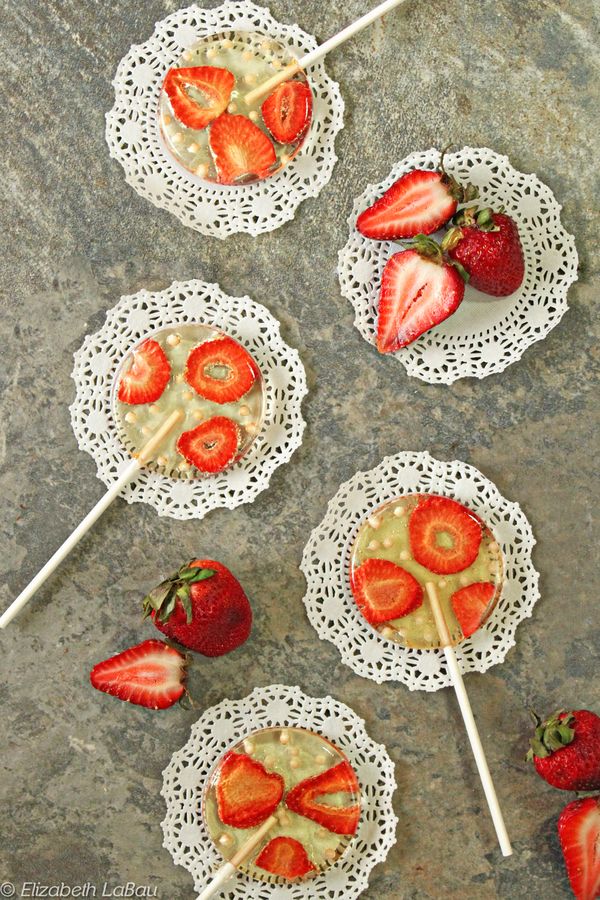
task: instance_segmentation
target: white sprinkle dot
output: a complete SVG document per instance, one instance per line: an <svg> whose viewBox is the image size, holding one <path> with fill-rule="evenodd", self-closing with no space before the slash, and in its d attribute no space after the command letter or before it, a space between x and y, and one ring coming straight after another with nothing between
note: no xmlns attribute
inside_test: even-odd
<svg viewBox="0 0 600 900"><path fill-rule="evenodd" d="M228 113L233 114L237 112L238 108L236 103L233 102L228 105L227 109Z"/></svg>
<svg viewBox="0 0 600 900"><path fill-rule="evenodd" d="M152 433L150 428L148 426L144 426L141 428L142 434L144 434L146 436L150 435Z"/></svg>
<svg viewBox="0 0 600 900"><path fill-rule="evenodd" d="M242 416L247 416L250 414L250 410L248 406L244 405L241 405L239 409L239 414Z"/></svg>
<svg viewBox="0 0 600 900"><path fill-rule="evenodd" d="M257 122L259 118L259 113L255 110L251 110L248 115L250 120L254 122Z"/></svg>
<svg viewBox="0 0 600 900"><path fill-rule="evenodd" d="M399 518L405 515L405 510L404 506L399 505L394 508L394 516L398 517Z"/></svg>
<svg viewBox="0 0 600 900"><path fill-rule="evenodd" d="M300 766L300 762L297 757L293 757L290 761L289 765L291 769L296 769Z"/></svg>
<svg viewBox="0 0 600 900"><path fill-rule="evenodd" d="M167 336L166 343L171 347L175 347L180 343L181 337L177 334L173 333Z"/></svg>
<svg viewBox="0 0 600 900"><path fill-rule="evenodd" d="M288 732L284 731L282 731L279 738L281 744L288 744L290 740L290 737Z"/></svg>
<svg viewBox="0 0 600 900"><path fill-rule="evenodd" d="M193 399L194 395L192 391L184 391L182 395L182 399L186 400L184 401L189 401Z"/></svg>
<svg viewBox="0 0 600 900"><path fill-rule="evenodd" d="M173 144L177 145L183 142L183 135L179 132L178 132L173 135L171 139Z"/></svg>
<svg viewBox="0 0 600 900"><path fill-rule="evenodd" d="M233 839L231 835L227 834L222 834L219 838L218 840L220 845L225 846L229 846L233 843Z"/></svg>
<svg viewBox="0 0 600 900"><path fill-rule="evenodd" d="M192 153L194 154L198 152L200 148L198 144L195 142L191 142L188 146L187 148L188 152Z"/></svg>
<svg viewBox="0 0 600 900"><path fill-rule="evenodd" d="M322 754L317 754L315 757L315 762L319 765L325 765L327 762L327 757L326 755L321 753Z"/></svg>
<svg viewBox="0 0 600 900"><path fill-rule="evenodd" d="M438 586L443 589L444 588L447 586L447 581L444 579L440 579L438 582Z"/></svg>
<svg viewBox="0 0 600 900"><path fill-rule="evenodd" d="M170 115L166 114L163 117L163 121L166 126L170 125L172 121L172 117Z"/></svg>
<svg viewBox="0 0 600 900"><path fill-rule="evenodd" d="M126 412L125 419L129 424L133 424L137 421L137 417L136 415L133 411Z"/></svg>
<svg viewBox="0 0 600 900"><path fill-rule="evenodd" d="M207 177L209 170L209 166L205 163L201 163L196 169L196 173L199 177L203 178Z"/></svg>
<svg viewBox="0 0 600 900"><path fill-rule="evenodd" d="M375 540L371 540L368 545L368 549L372 550L376 550L379 549L380 545L379 541Z"/></svg>
<svg viewBox="0 0 600 900"><path fill-rule="evenodd" d="M255 746L253 741L249 739L245 739L243 742L243 746L246 753L250 755L254 752Z"/></svg>
<svg viewBox="0 0 600 900"><path fill-rule="evenodd" d="M393 544L393 542L392 538L388 537L383 540L383 547L387 549L391 548Z"/></svg>
<svg viewBox="0 0 600 900"><path fill-rule="evenodd" d="M193 54L189 51L185 51L182 55L183 60L188 61L189 61L193 58Z"/></svg>
<svg viewBox="0 0 600 900"><path fill-rule="evenodd" d="M156 461L159 466L164 467L168 464L168 459L165 455L161 455L157 457Z"/></svg>
<svg viewBox="0 0 600 900"><path fill-rule="evenodd" d="M381 520L375 515L371 515L367 520L370 527L375 530L379 528L381 524Z"/></svg>
<svg viewBox="0 0 600 900"><path fill-rule="evenodd" d="M246 84L251 85L255 83L257 79L257 75L253 73L249 73L244 76L244 80Z"/></svg>
<svg viewBox="0 0 600 900"><path fill-rule="evenodd" d="M231 49L233 46L233 41L230 39L226 39L222 41L222 47L225 49Z"/></svg>
<svg viewBox="0 0 600 900"><path fill-rule="evenodd" d="M408 550L402 550L399 555L401 559L405 561L409 559L410 559L410 554Z"/></svg>

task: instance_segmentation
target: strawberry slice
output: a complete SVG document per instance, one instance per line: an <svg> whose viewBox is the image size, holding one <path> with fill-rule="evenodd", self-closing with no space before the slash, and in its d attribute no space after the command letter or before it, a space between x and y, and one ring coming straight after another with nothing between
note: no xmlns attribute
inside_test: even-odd
<svg viewBox="0 0 600 900"><path fill-rule="evenodd" d="M234 76L228 69L210 66L189 67L169 69L162 86L169 98L175 117L183 124L191 129L201 130L223 113L228 105L235 82Z"/></svg>
<svg viewBox="0 0 600 900"><path fill-rule="evenodd" d="M239 427L235 422L225 416L216 416L202 423L193 429L182 433L177 442L177 450L183 457L200 471L211 474L217 473L228 467L234 460L238 451L240 436Z"/></svg>
<svg viewBox="0 0 600 900"><path fill-rule="evenodd" d="M157 341L148 339L132 352L131 361L121 377L118 388L118 398L121 402L134 405L154 402L159 399L169 382L171 371L171 366L165 353Z"/></svg>
<svg viewBox="0 0 600 900"><path fill-rule="evenodd" d="M250 389L256 380L258 369L251 355L233 338L227 337L204 342L192 350L187 360L184 376L187 382L200 396L220 404L236 401L242 398Z"/></svg>
<svg viewBox="0 0 600 900"><path fill-rule="evenodd" d="M482 537L482 522L476 515L453 499L440 496L430 496L419 502L409 518L409 539L413 556L418 563L436 574L453 574L468 568L477 558Z"/></svg>
<svg viewBox="0 0 600 900"><path fill-rule="evenodd" d="M577 900L593 900L600 896L600 799L597 795L572 801L561 812L558 822L558 834L573 894Z"/></svg>
<svg viewBox="0 0 600 900"><path fill-rule="evenodd" d="M260 128L244 116L225 113L211 126L209 142L220 182L230 184L251 175L264 178L276 164L277 158L273 144Z"/></svg>
<svg viewBox="0 0 600 900"><path fill-rule="evenodd" d="M454 592L451 598L451 602L454 613L463 633L464 637L469 637L480 627L490 604L496 592L496 586L489 582L476 582Z"/></svg>
<svg viewBox="0 0 600 900"><path fill-rule="evenodd" d="M322 773L299 782L287 795L285 803L289 809L316 822L330 831L338 834L351 835L355 833L360 819L360 804L347 807L336 807L320 802L316 799L326 794L343 793L356 794L360 788L354 771L346 760Z"/></svg>
<svg viewBox="0 0 600 900"><path fill-rule="evenodd" d="M302 877L312 871L316 871L316 867L312 864L302 843L290 836L280 836L271 840L262 850L255 861L255 865L275 875L288 879L292 879Z"/></svg>
<svg viewBox="0 0 600 900"><path fill-rule="evenodd" d="M392 562L384 559L371 558L366 560L351 574L351 588L358 607L366 620L375 626L404 616L421 606L423 599L423 590L420 584L409 572Z"/></svg>
<svg viewBox="0 0 600 900"><path fill-rule="evenodd" d="M377 340L377 349L382 353L394 352L408 345L421 335L450 316L458 307L464 298L464 280L453 266L443 261L425 257L415 249L409 249L395 254L388 260L383 273L379 305ZM424 238L431 244L435 243L429 239Z"/></svg>
<svg viewBox="0 0 600 900"><path fill-rule="evenodd" d="M276 773L268 772L262 764L248 756L231 751L226 754L220 767L216 793L219 817L224 824L237 828L251 828L261 823L273 813L282 799L285 785L282 777Z"/></svg>
<svg viewBox="0 0 600 900"><path fill-rule="evenodd" d="M306 83L298 81L290 81L280 84L261 106L263 121L274 139L283 144L291 143L299 139L310 123L312 111L312 92Z"/></svg>
<svg viewBox="0 0 600 900"><path fill-rule="evenodd" d="M401 176L373 205L362 212L357 221L357 228L366 237L378 240L391 240L414 237L418 234L429 235L441 228L456 212L459 203L477 196L477 190L470 185L464 188L451 176L443 171L414 170Z"/></svg>
<svg viewBox="0 0 600 900"><path fill-rule="evenodd" d="M149 708L162 709L171 706L183 695L186 659L178 651L159 640L149 639L134 647L124 651L94 666L90 674L90 681L96 689L117 697L122 700Z"/></svg>

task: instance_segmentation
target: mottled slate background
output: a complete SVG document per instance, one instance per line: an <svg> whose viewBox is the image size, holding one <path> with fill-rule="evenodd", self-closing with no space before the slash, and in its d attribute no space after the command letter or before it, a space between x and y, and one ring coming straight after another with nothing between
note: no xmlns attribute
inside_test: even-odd
<svg viewBox="0 0 600 900"><path fill-rule="evenodd" d="M6 605L102 493L90 457L78 451L69 423L72 354L122 293L163 288L174 279L215 279L231 294L249 293L282 319L284 336L306 362L311 391L303 407L308 424L304 445L253 506L213 513L203 522L162 521L148 508L117 503L11 628L2 634L2 832L0 880L83 883L134 881L152 887L163 900L194 897L191 879L161 847L161 771L198 714L177 709L157 715L98 694L87 683L92 664L154 632L139 621L138 604L144 590L191 555L215 556L234 569L252 597L256 624L248 645L227 658L195 661L190 688L205 706L273 682L297 683L315 696L330 691L364 717L372 737L385 742L397 766L398 843L371 879L370 900L441 898L484 900L540 895L548 900L570 896L555 832L556 816L569 797L546 787L524 763L530 703L544 713L559 705L600 706L597 539L598 335L596 272L598 117L597 4L591 0L484 0L413 2L330 57L328 70L340 82L347 105L346 126L336 142L340 160L321 198L304 203L292 224L257 239L210 240L184 228L168 213L154 209L129 188L104 144L104 113L112 104L111 78L130 44L150 36L155 21L177 8L177 1L3 0L0 34L3 75L0 264L2 276L1 604ZM334 646L319 642L305 617L298 564L306 538L341 481L398 449L422 449L475 464L527 512L539 540L535 553L543 597L502 667L466 679L516 850L511 860L501 861L452 693L411 694L401 686L374 686L341 665ZM340 295L334 268L352 198L410 151L448 143L492 146L548 183L564 206L564 224L576 236L581 262L580 282L570 292L571 308L558 328L501 376L439 388L408 379L395 360L380 358L354 331L350 306ZM333 3L274 0L271 12L324 38L372 5L361 0Z"/></svg>

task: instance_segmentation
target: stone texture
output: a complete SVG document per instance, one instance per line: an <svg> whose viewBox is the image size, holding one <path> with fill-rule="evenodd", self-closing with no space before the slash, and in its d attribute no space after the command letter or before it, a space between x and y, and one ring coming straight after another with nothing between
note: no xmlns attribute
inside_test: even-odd
<svg viewBox="0 0 600 900"><path fill-rule="evenodd" d="M10 629L2 634L3 841L0 850L0 880L108 884L133 880L165 899L195 896L190 878L161 847L161 772L172 752L183 744L196 713L177 709L157 715L93 693L87 677L93 663L153 633L140 622L138 602L144 590L191 555L215 556L234 569L252 597L256 618L253 638L230 658L194 661L190 688L203 707L271 682L297 683L314 695L330 692L355 708L397 763L398 844L371 878L370 900L486 900L534 895L551 899L570 896L555 832L556 816L568 798L546 787L524 763L529 704L543 712L564 704L600 708L597 536L598 324L593 279L599 269L592 247L597 208L598 99L597 6L592 0L473 0L407 5L330 57L328 69L340 82L347 105L346 126L338 139L339 164L319 200L304 203L292 224L261 238L205 239L142 200L127 185L104 145L104 113L112 104L111 77L130 44L149 36L155 21L176 8L175 0L102 4L72 0L2 0L3 85L0 263L3 287L0 477L4 513L0 527L1 605L7 604L102 493L90 457L78 451L69 424L72 354L121 294L193 277L216 280L231 294L249 293L281 317L285 339L301 351L312 390L303 407L309 425L303 447L253 505L185 524L159 518L149 509L117 502ZM362 681L341 665L334 647L318 641L304 615L299 561L304 543L340 482L399 449L427 449L442 458L463 457L493 479L508 498L519 500L537 532L542 598L502 667L466 680L516 850L511 860L501 861L453 696L448 690L431 696ZM564 204L564 223L576 236L582 269L563 323L507 372L481 383L461 382L448 389L408 379L393 359L380 358L353 330L351 308L340 296L334 268L352 198L411 150L449 143L492 146L523 171L536 171ZM340 5L276 0L272 12L324 38L372 5L354 0Z"/></svg>

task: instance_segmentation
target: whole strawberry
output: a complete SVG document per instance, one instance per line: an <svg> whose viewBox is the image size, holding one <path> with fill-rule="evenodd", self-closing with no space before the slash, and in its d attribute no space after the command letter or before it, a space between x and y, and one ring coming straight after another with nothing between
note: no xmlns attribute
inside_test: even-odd
<svg viewBox="0 0 600 900"><path fill-rule="evenodd" d="M536 729L527 758L533 761L538 774L554 787L565 790L580 791L589 791L600 790L600 717L587 710L561 711L551 716L543 723L535 714Z"/></svg>
<svg viewBox="0 0 600 900"><path fill-rule="evenodd" d="M600 796L591 796L573 801L564 808L558 820L558 834L572 890L576 900L594 900L600 896Z"/></svg>
<svg viewBox="0 0 600 900"><path fill-rule="evenodd" d="M460 210L453 219L454 226L445 235L442 246L450 258L461 265L469 276L469 284L478 290L493 296L506 296L515 292L521 285L525 270L523 252L516 223L512 218L501 212L493 212L489 207L478 211L474 208Z"/></svg>
<svg viewBox="0 0 600 900"><path fill-rule="evenodd" d="M145 597L143 605L145 617L151 616L156 627L164 634L188 648L210 657L217 657L230 652L245 642L251 632L252 614L249 602L239 582L225 566L218 562L210 560L193 560L182 567Z"/></svg>

